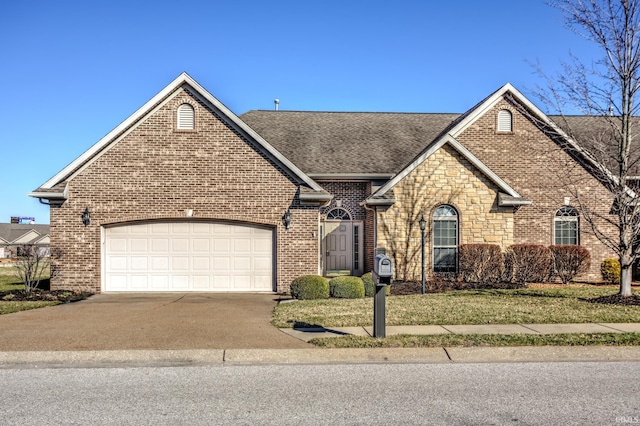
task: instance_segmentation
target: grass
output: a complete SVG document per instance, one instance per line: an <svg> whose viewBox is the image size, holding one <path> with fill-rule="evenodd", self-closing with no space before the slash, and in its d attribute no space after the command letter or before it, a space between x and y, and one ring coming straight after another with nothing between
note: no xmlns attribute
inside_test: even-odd
<svg viewBox="0 0 640 426"><path fill-rule="evenodd" d="M0 315L8 314L27 310L41 308L56 305L62 303L58 301L0 301Z"/></svg>
<svg viewBox="0 0 640 426"><path fill-rule="evenodd" d="M58 301L22 301L0 300L0 315L12 313L27 310L40 308L48 306L52 306L61 303ZM0 267L0 292L7 292L24 290L24 284L20 279L15 276L15 270L11 267Z"/></svg>
<svg viewBox="0 0 640 426"><path fill-rule="evenodd" d="M0 267L0 292L10 291L17 290L23 290L24 286L23 282L15 275L15 271L13 267Z"/></svg>
<svg viewBox="0 0 640 426"><path fill-rule="evenodd" d="M309 342L321 348L401 348L442 347L468 347L475 346L479 347L494 346L542 346L546 345L561 346L579 346L596 345L619 346L640 346L640 333L607 333L577 334L556 334L544 335L522 334L500 335L482 335L478 334L466 335L453 334L439 335L396 335L381 339L358 336L350 336L330 338L319 338L313 339Z"/></svg>
<svg viewBox="0 0 640 426"><path fill-rule="evenodd" d="M587 299L616 294L616 286L577 286L569 285L563 287L502 290L461 290L422 295L394 296L387 298L386 325L443 325L472 324L518 324L607 322L611 323L640 322L640 307L590 303ZM373 298L361 299L331 299L300 301L278 305L272 318L272 324L281 328L308 325L315 325L324 327L363 326L371 325L373 321Z"/></svg>

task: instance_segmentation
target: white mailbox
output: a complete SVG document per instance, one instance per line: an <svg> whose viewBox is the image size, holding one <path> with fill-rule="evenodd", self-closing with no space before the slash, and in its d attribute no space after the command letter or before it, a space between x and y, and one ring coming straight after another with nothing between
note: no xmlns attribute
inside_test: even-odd
<svg viewBox="0 0 640 426"><path fill-rule="evenodd" d="M380 254L375 257L374 266L374 272L378 277L385 278L391 278L393 275L393 264L392 259L385 255Z"/></svg>

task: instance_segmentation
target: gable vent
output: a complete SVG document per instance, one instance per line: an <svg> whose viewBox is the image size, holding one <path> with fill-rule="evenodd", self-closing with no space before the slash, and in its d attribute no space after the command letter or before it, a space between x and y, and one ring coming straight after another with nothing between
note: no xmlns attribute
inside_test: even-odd
<svg viewBox="0 0 640 426"><path fill-rule="evenodd" d="M177 128L180 129L190 129L188 130L194 129L195 120L194 119L194 108L189 104L183 104L179 106L177 113Z"/></svg>
<svg viewBox="0 0 640 426"><path fill-rule="evenodd" d="M497 127L498 132L512 132L512 115L510 111L506 110L501 110L498 114L498 129Z"/></svg>

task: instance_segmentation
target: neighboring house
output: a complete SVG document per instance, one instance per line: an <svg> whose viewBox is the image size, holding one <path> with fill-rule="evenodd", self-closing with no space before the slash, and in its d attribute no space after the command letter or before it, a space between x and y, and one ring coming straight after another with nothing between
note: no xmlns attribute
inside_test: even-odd
<svg viewBox="0 0 640 426"><path fill-rule="evenodd" d="M52 288L90 287L98 291L287 291L291 280L299 275L341 273L359 275L371 269L375 247L382 247L395 259L398 276L415 279L420 273L420 231L417 221L423 216L428 223L426 244L428 272L456 271L459 244L493 243L505 248L514 243L557 244L582 244L592 252L592 267L585 279L599 279L599 261L612 255L586 228L571 193L561 185L559 177L568 171L580 179L582 191L595 199L602 212L607 215L614 197L588 172L589 164L559 147L573 144L565 135L548 137L551 120L508 83L464 114L359 113L252 111L238 117L188 75L182 74L120 125L30 195L49 202L52 244L59 256Z"/></svg>
<svg viewBox="0 0 640 426"><path fill-rule="evenodd" d="M24 224L6 223L0 223L0 259L10 259L15 256L18 248L23 245L35 245L40 247L41 253L48 255L50 242L49 229L49 225Z"/></svg>

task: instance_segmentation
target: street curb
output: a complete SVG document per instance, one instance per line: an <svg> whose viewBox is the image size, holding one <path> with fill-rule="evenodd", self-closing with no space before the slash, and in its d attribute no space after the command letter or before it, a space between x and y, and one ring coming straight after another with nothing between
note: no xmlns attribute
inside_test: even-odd
<svg viewBox="0 0 640 426"><path fill-rule="evenodd" d="M345 363L381 363L385 362L428 363L446 363L451 361L443 348L385 348L323 349L238 349L225 351L225 363L236 364L256 363L277 364Z"/></svg>
<svg viewBox="0 0 640 426"><path fill-rule="evenodd" d="M598 362L621 361L640 361L640 347L636 346L523 346L519 347L454 347L445 349L454 363L494 363L517 362Z"/></svg>
<svg viewBox="0 0 640 426"><path fill-rule="evenodd" d="M290 365L303 364L410 363L505 363L528 362L640 362L640 347L589 346L585 347L553 346L539 347L462 347L440 348L367 348L345 349L248 349L162 350L65 351L0 352L0 368L34 368L119 366L124 367L210 365L284 364Z"/></svg>
<svg viewBox="0 0 640 426"><path fill-rule="evenodd" d="M0 352L0 367L22 366L39 367L71 366L120 365L130 366L135 365L160 365L164 364L177 365L202 364L222 364L224 360L224 350L118 350L96 351L30 351Z"/></svg>

